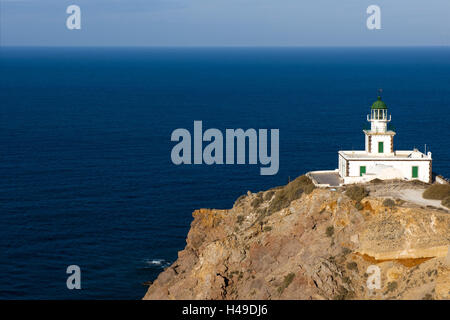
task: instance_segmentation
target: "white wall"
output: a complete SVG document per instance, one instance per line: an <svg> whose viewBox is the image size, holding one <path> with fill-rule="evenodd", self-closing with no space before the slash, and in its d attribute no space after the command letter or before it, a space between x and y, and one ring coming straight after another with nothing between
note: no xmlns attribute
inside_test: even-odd
<svg viewBox="0 0 450 320"><path fill-rule="evenodd" d="M339 153L338 158L338 168L339 174L341 177L345 177L346 176L346 172L347 160L345 160Z"/></svg>
<svg viewBox="0 0 450 320"><path fill-rule="evenodd" d="M384 161L383 160L377 161L352 160L349 164L349 177L360 177L360 166L366 166L366 174L379 175L380 173L380 166L376 165L382 165L392 167L398 171L406 179L412 179L412 166L418 166L418 179L425 182L429 182L429 161L406 160Z"/></svg>
<svg viewBox="0 0 450 320"><path fill-rule="evenodd" d="M387 122L381 121L372 121L371 124L371 131L376 132L386 132L387 128Z"/></svg>
<svg viewBox="0 0 450 320"><path fill-rule="evenodd" d="M381 155L392 155L391 148L391 135L382 135L379 134L375 135L371 135L371 149L369 150L368 141L368 137L366 134L366 151L370 153ZM378 144L379 142L383 142L384 146L383 147L383 153L379 153L378 150Z"/></svg>

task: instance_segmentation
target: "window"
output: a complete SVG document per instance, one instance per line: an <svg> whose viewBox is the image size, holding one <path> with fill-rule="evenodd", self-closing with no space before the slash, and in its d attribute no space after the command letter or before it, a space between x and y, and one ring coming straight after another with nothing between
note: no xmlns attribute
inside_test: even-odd
<svg viewBox="0 0 450 320"><path fill-rule="evenodd" d="M366 166L360 166L360 176L361 176L366 173Z"/></svg>
<svg viewBox="0 0 450 320"><path fill-rule="evenodd" d="M412 178L418 178L418 166L413 166L412 169Z"/></svg>
<svg viewBox="0 0 450 320"><path fill-rule="evenodd" d="M384 151L384 144L383 142L379 142L378 145L378 153L383 153Z"/></svg>

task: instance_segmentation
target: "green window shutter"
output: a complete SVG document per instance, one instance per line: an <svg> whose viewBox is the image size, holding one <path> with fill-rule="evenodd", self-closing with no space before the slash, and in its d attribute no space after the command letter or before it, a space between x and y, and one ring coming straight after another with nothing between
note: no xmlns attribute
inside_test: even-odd
<svg viewBox="0 0 450 320"><path fill-rule="evenodd" d="M378 153L383 153L384 151L384 144L383 142L379 142L378 145Z"/></svg>
<svg viewBox="0 0 450 320"><path fill-rule="evenodd" d="M360 176L361 176L366 173L366 166L360 166Z"/></svg>
<svg viewBox="0 0 450 320"><path fill-rule="evenodd" d="M412 169L412 178L418 178L418 166L413 166Z"/></svg>

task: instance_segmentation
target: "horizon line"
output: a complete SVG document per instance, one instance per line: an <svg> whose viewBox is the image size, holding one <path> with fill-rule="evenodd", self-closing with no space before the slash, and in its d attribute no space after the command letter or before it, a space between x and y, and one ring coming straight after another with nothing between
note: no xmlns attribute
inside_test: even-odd
<svg viewBox="0 0 450 320"><path fill-rule="evenodd" d="M356 45L4 45L0 44L0 49L3 48L184 48L224 48L450 48L450 44L428 45Z"/></svg>

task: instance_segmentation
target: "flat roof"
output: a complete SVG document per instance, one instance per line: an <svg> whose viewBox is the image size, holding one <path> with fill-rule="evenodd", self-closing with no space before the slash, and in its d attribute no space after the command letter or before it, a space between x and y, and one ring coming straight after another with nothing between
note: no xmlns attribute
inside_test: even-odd
<svg viewBox="0 0 450 320"><path fill-rule="evenodd" d="M403 150L399 151L395 151L393 155L385 155L369 154L368 152L361 150L363 151L339 151L339 154L343 156L346 159L353 159L358 160L356 159L371 160L412 160L410 161L419 160L432 160L432 158L419 151L413 150L409 150L405 151Z"/></svg>
<svg viewBox="0 0 450 320"><path fill-rule="evenodd" d="M338 172L332 171L328 171L330 172L309 172L310 176L319 184L325 185L329 185L331 187L340 185L340 177Z"/></svg>
<svg viewBox="0 0 450 320"><path fill-rule="evenodd" d="M385 132L381 132L368 130L363 130L364 133L371 135L391 135L393 136L397 134L393 131L389 130Z"/></svg>

